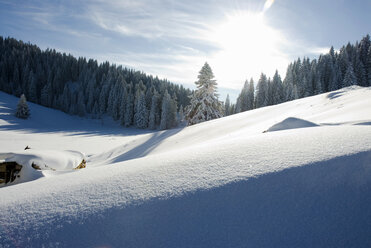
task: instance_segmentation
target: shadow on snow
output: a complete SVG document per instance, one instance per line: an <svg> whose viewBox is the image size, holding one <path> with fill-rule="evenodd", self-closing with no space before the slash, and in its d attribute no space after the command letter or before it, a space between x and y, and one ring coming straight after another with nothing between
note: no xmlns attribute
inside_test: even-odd
<svg viewBox="0 0 371 248"><path fill-rule="evenodd" d="M14 228L5 233L0 228L0 238L3 244L11 244L11 237L19 237L21 245L30 245L37 246L57 244L68 247L189 247L371 247L371 151L340 157L300 167L292 168L229 184L209 190L200 190L177 197L165 199L154 199L135 206L117 207L98 213L92 213L86 218L72 221L54 216L49 223L41 223L36 227L32 226L20 229ZM42 231L44 235L34 236L34 232L38 233Z"/></svg>

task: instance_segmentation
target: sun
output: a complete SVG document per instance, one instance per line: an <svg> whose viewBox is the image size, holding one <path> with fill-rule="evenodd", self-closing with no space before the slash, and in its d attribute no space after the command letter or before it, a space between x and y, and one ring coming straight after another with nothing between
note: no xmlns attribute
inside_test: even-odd
<svg viewBox="0 0 371 248"><path fill-rule="evenodd" d="M285 60L280 52L279 46L283 44L284 38L280 32L268 25L265 19L264 12L255 13L253 12L237 12L228 15L220 24L216 26L213 32L212 38L220 50L214 57L214 63L218 71L224 71L229 77L233 73L240 74L244 72L246 78L252 77L256 78L261 72L274 73L275 68L279 68L282 63L286 66L287 61ZM224 77L224 75L219 76Z"/></svg>
<svg viewBox="0 0 371 248"><path fill-rule="evenodd" d="M226 20L220 25L216 31L217 40L216 41L223 49L234 50L242 51L254 46L261 46L260 42L264 42L264 38L267 38L269 32L269 28L264 24L263 16L262 14L244 13L243 14L239 13L234 15L227 16Z"/></svg>

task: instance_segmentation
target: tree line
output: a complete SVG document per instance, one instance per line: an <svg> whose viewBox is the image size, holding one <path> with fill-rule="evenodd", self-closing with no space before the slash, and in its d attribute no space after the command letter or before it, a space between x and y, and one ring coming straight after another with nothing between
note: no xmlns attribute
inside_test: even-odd
<svg viewBox="0 0 371 248"><path fill-rule="evenodd" d="M192 91L183 87L144 73L105 62L100 64L95 60L87 60L83 57L77 58L48 49L44 51L34 45L13 39L0 37L0 90L16 96L25 95L29 101L49 107L61 110L69 114L97 118L107 115L127 127L132 126L145 129L168 129L176 126L183 117L183 109L190 125L216 118L266 106L273 105L309 96L320 94L353 85L366 86L371 86L371 45L370 36L366 35L361 41L353 45L349 43L336 52L332 46L328 53L320 55L318 59L300 58L289 64L284 79L276 72L271 80L262 72L256 86L253 79L246 81L234 105L230 102L229 95L223 105L218 99L216 82L210 66L206 63L201 70L196 83L197 91Z"/></svg>
<svg viewBox="0 0 371 248"><path fill-rule="evenodd" d="M105 62L100 64L95 60L82 57L76 58L69 54L57 52L53 49L47 49L43 51L37 46L10 38L4 38L0 36L0 90L16 96L25 95L29 101L48 107L60 110L69 114L97 118L107 115L127 127L132 126L145 129L166 129L176 126L183 111L183 106L189 105L190 101L188 96L192 94L192 91L183 87L144 73Z"/></svg>
<svg viewBox="0 0 371 248"><path fill-rule="evenodd" d="M366 86L371 86L371 47L370 36L366 35L361 41L354 44L349 43L345 46L341 47L339 51L335 51L332 46L327 54L320 55L318 59L311 60L308 58L298 59L288 65L284 81L276 71L272 79L267 77L264 73L261 74L256 86L253 80L246 81L237 99L236 104L232 104L228 95L224 105L225 111L225 115L228 115L266 106L273 105L305 97L319 94L335 90L353 85Z"/></svg>

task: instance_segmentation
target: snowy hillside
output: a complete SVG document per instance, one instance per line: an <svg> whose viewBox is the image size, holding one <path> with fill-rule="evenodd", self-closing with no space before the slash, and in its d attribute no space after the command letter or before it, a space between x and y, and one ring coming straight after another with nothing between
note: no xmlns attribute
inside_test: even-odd
<svg viewBox="0 0 371 248"><path fill-rule="evenodd" d="M71 150L84 153L87 160L87 168L66 173L48 172L36 180L0 188L0 243L4 247L246 247L371 247L371 148L371 88L350 87L337 91L238 114L185 128L156 132L146 132L120 128L111 123L75 118L57 111L30 104L31 116L29 120L16 119L13 114L18 99L0 92L0 153L21 153L26 145L37 151L52 150L58 151Z"/></svg>

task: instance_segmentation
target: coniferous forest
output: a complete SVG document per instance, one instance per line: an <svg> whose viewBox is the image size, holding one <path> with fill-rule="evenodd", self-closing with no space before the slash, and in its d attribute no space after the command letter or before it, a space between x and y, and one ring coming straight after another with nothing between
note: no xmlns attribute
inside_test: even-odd
<svg viewBox="0 0 371 248"><path fill-rule="evenodd" d="M162 129L167 129L177 125L177 113L183 111L183 106L187 106L190 101L188 97L192 92L182 86L148 75L144 73L105 62L100 64L95 60L81 57L77 59L71 55L63 54L50 49L43 51L35 45L27 43L11 38L4 38L0 36L0 90L16 96L25 95L28 101L64 111L69 114L97 118L107 115L118 121L124 126L134 126L139 128Z"/></svg>
<svg viewBox="0 0 371 248"><path fill-rule="evenodd" d="M18 96L25 94L27 100L45 106L61 110L69 114L97 118L107 115L127 127L132 126L144 129L166 129L175 127L181 118L184 108L188 106L193 92L183 87L144 73L105 62L100 64L95 60L81 57L77 59L71 55L63 54L51 49L43 51L35 45L10 38L4 38L0 36L0 90ZM371 45L370 36L366 35L361 41L354 44L349 43L336 52L332 46L328 53L320 55L318 59L300 58L289 64L284 79L276 72L271 80L263 72L256 85L253 79L246 81L239 95L235 104L231 103L228 95L224 105L223 115L229 115L253 109L277 104L301 98L335 90L352 85L371 86Z"/></svg>
<svg viewBox="0 0 371 248"><path fill-rule="evenodd" d="M289 64L286 73L285 77L283 81L277 71L272 79L267 77L263 72L258 81L255 89L253 79L246 81L238 97L236 104L231 104L228 96L225 102L225 113L228 115L266 106L273 105L305 97L319 94L335 90L352 85L367 86L371 86L371 45L370 36L366 35L362 40L353 45L349 43L336 52L332 46L328 53L320 55L318 59L300 58Z"/></svg>

